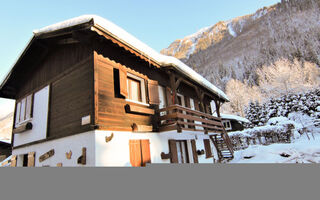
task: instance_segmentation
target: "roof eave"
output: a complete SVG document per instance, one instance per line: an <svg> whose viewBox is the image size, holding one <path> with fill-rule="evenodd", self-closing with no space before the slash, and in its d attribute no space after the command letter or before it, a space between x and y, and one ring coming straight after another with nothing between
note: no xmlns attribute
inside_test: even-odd
<svg viewBox="0 0 320 200"><path fill-rule="evenodd" d="M22 58L28 50L36 37L34 36L36 35L32 35L32 36L29 40L29 41L26 46L23 50L19 55L16 60L12 66L10 70L2 81L1 80L0 91L1 91L9 79L13 71Z"/></svg>

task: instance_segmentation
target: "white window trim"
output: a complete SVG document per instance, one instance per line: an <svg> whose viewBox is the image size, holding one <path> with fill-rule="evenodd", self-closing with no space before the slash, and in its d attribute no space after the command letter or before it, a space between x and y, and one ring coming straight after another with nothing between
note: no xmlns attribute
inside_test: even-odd
<svg viewBox="0 0 320 200"><path fill-rule="evenodd" d="M125 99L126 101L138 104L146 106L150 106L150 104L145 103L133 100L129 99Z"/></svg>
<svg viewBox="0 0 320 200"><path fill-rule="evenodd" d="M142 102L137 101L126 98L126 101L132 102L140 104L149 106L149 104L147 104L146 91L145 79L142 78L132 74L128 73L127 72L127 77L129 77L138 81L140 81L140 86L141 96Z"/></svg>

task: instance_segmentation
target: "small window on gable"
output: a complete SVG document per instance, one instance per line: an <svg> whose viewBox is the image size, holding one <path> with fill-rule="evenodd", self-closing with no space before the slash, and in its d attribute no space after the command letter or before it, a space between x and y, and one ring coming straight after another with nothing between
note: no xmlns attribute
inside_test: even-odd
<svg viewBox="0 0 320 200"><path fill-rule="evenodd" d="M33 111L33 94L30 95L17 102L16 107L16 113L15 126L18 126L23 123L27 121L31 120Z"/></svg>

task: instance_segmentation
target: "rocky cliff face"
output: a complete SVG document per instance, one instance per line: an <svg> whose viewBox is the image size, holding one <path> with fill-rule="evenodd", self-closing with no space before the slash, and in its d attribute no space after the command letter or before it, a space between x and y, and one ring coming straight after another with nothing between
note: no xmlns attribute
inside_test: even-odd
<svg viewBox="0 0 320 200"><path fill-rule="evenodd" d="M194 34L173 42L168 48L161 51L163 54L175 56L190 66L214 84L223 89L230 79L236 79L251 84L257 84L256 68L271 64L280 59L287 59L292 60L295 58L312 62L320 65L320 0L282 0L282 2L272 6L259 9L256 13L240 17L227 21L223 21L209 27L204 28Z"/></svg>

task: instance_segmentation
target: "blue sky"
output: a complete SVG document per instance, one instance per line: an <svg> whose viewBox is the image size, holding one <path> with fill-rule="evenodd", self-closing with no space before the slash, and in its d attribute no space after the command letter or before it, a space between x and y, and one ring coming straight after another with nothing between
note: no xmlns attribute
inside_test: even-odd
<svg viewBox="0 0 320 200"><path fill-rule="evenodd" d="M158 51L169 46L169 44L175 40L191 34L204 27L215 24L219 21L231 19L235 17L252 13L261 7L273 5L281 0L227 0L223 1L217 0L163 0L159 1L135 0L63 0L31 0L25 1L17 0L1 1L0 13L0 81L2 81L31 37L33 30L58 22L71 18L85 14L96 14L109 20L121 27L151 47ZM5 105L13 104L0 98L0 114Z"/></svg>

